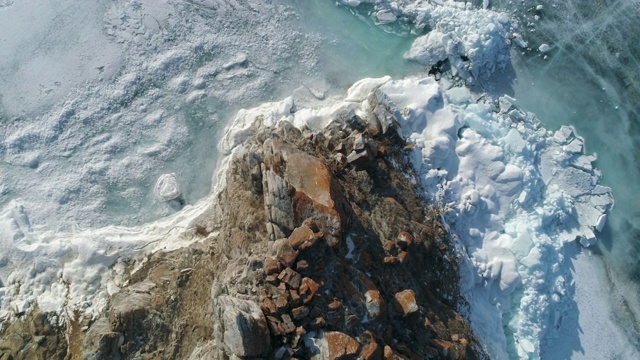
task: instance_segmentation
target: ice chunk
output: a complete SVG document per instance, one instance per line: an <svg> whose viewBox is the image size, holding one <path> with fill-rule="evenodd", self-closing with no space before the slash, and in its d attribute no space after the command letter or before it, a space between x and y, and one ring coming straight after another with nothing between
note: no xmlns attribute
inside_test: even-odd
<svg viewBox="0 0 640 360"><path fill-rule="evenodd" d="M182 194L178 182L174 173L170 173L161 175L156 182L154 189L154 195L161 201L168 201L173 200L179 198Z"/></svg>

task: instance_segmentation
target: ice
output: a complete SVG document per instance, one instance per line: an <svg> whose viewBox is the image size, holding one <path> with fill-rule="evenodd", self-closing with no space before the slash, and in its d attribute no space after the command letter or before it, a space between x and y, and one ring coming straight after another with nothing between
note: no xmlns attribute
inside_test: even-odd
<svg viewBox="0 0 640 360"><path fill-rule="evenodd" d="M168 201L176 199L182 195L178 182L174 173L164 174L159 177L154 188L154 194L159 200L164 201Z"/></svg>
<svg viewBox="0 0 640 360"><path fill-rule="evenodd" d="M475 9L468 3L449 1L433 1L429 2L416 0L401 1L373 0L355 2L340 0L344 5L356 7L362 3L372 3L377 11L372 16L381 23L388 23L400 18L405 22L417 29L426 29L430 30L415 40L410 49L405 55L406 58L430 67L447 60L454 74L470 82L475 82L490 76L493 72L506 66L509 60L509 40L506 35L510 28L509 14L483 9Z"/></svg>

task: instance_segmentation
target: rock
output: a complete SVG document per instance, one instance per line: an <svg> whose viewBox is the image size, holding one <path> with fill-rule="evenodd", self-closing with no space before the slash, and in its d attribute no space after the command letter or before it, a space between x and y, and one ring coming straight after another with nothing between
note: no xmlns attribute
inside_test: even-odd
<svg viewBox="0 0 640 360"><path fill-rule="evenodd" d="M299 294L297 290L293 289L289 290L289 296L291 300L291 303L295 306L299 305L301 303L301 299Z"/></svg>
<svg viewBox="0 0 640 360"><path fill-rule="evenodd" d="M283 267L287 268L292 267L296 260L298 255L298 251L294 251L290 246L286 246L281 248L278 252L277 256Z"/></svg>
<svg viewBox="0 0 640 360"><path fill-rule="evenodd" d="M349 335L336 331L324 332L324 339L326 340L328 349L328 359L355 359L360 347L359 343Z"/></svg>
<svg viewBox="0 0 640 360"><path fill-rule="evenodd" d="M281 271L280 264L277 260L272 259L268 259L265 265L265 274L270 275L275 273L279 273Z"/></svg>
<svg viewBox="0 0 640 360"><path fill-rule="evenodd" d="M111 331L109 321L107 318L101 318L95 322L85 334L82 346L84 350L82 354L84 359L93 360L108 360L112 359L117 360L121 358L119 347L124 343L124 337L121 333Z"/></svg>
<svg viewBox="0 0 640 360"><path fill-rule="evenodd" d="M214 300L214 306L216 319L222 326L222 338L217 340L219 344L224 344L229 356L234 355L241 357L248 357L259 356L267 353L270 349L270 345L269 328L265 317L256 303L250 301L237 299L227 295L223 295Z"/></svg>
<svg viewBox="0 0 640 360"><path fill-rule="evenodd" d="M112 304L109 316L109 327L112 332L136 332L136 327L140 326L142 321L146 318L151 302L151 296L145 293L129 292L122 292L115 295Z"/></svg>
<svg viewBox="0 0 640 360"><path fill-rule="evenodd" d="M279 227L283 229L293 230L294 224L292 209L292 199L289 192L289 186L282 176L273 171L268 169L263 169L263 186L264 208L271 226ZM276 232L273 228L271 232ZM274 241L276 238L272 238Z"/></svg>
<svg viewBox="0 0 640 360"><path fill-rule="evenodd" d="M352 165L358 168L364 168L368 166L373 160L373 156L368 149L365 149L360 151L352 151L347 157L347 162Z"/></svg>
<svg viewBox="0 0 640 360"><path fill-rule="evenodd" d="M301 284L299 289L299 293L305 304L309 303L315 295L319 289L319 284L312 279L307 277L302 279Z"/></svg>
<svg viewBox="0 0 640 360"><path fill-rule="evenodd" d="M296 263L296 269L299 273L300 272L307 270L309 267L309 263L305 260L301 260Z"/></svg>
<svg viewBox="0 0 640 360"><path fill-rule="evenodd" d="M381 347L374 341L364 346L363 347L360 355L362 360L381 360L382 358L383 352Z"/></svg>
<svg viewBox="0 0 640 360"><path fill-rule="evenodd" d="M329 310L334 311L336 311L341 306L341 302L337 299L332 299L334 300L330 303L328 305Z"/></svg>
<svg viewBox="0 0 640 360"><path fill-rule="evenodd" d="M281 332L281 321L277 318L274 316L267 316L266 318L269 329L272 336L276 336L283 335L285 334Z"/></svg>
<svg viewBox="0 0 640 360"><path fill-rule="evenodd" d="M397 257L393 256L386 256L383 261L384 264L387 265L397 264L399 261L399 259Z"/></svg>
<svg viewBox="0 0 640 360"><path fill-rule="evenodd" d="M326 324L326 320L322 317L315 317L309 324L309 329L311 330L315 330L324 327Z"/></svg>
<svg viewBox="0 0 640 360"><path fill-rule="evenodd" d="M322 160L299 150L289 145L276 140L267 139L263 146L265 166L270 171L278 171L286 181L295 191L292 202L293 210L292 215L300 225L305 219L310 218L316 223L325 236L328 244L335 246L340 242L343 225L346 221L346 216L348 205L339 182L334 177L329 169Z"/></svg>
<svg viewBox="0 0 640 360"><path fill-rule="evenodd" d="M407 289L399 292L394 295L396 301L404 315L406 316L415 312L418 311L418 307L415 296L415 292L411 289Z"/></svg>
<svg viewBox="0 0 640 360"><path fill-rule="evenodd" d="M278 312L282 312L288 308L289 306L288 301L286 297L281 295L281 296L278 297L275 302L275 306Z"/></svg>
<svg viewBox="0 0 640 360"><path fill-rule="evenodd" d="M399 262L404 264L407 260L408 256L408 252L402 250L398 252L398 257L397 257Z"/></svg>
<svg viewBox="0 0 640 360"><path fill-rule="evenodd" d="M265 298L261 303L261 307L262 311L269 315L274 314L278 311L276 304L269 298Z"/></svg>
<svg viewBox="0 0 640 360"><path fill-rule="evenodd" d="M299 273L298 273L294 270L290 268L286 268L279 274L278 279L281 281L285 283L294 289L298 289L300 287L301 283L301 279L302 279Z"/></svg>
<svg viewBox="0 0 640 360"><path fill-rule="evenodd" d="M345 165L348 163L347 157L344 154L340 153L336 153L333 158L337 164L344 166Z"/></svg>
<svg viewBox="0 0 640 360"><path fill-rule="evenodd" d="M380 294L379 290L367 290L365 293L365 303L366 307L369 317L374 318L379 317L382 312L383 308L383 301Z"/></svg>
<svg viewBox="0 0 640 360"><path fill-rule="evenodd" d="M389 240L386 240L384 244L384 247L385 251L390 252L396 247L395 243Z"/></svg>
<svg viewBox="0 0 640 360"><path fill-rule="evenodd" d="M268 275L265 279L266 282L271 284L276 285L279 281L277 276L279 276L276 274L270 274L272 275Z"/></svg>
<svg viewBox="0 0 640 360"><path fill-rule="evenodd" d="M321 238L321 233L314 233L312 229L308 225L303 224L302 226L296 228L289 237L289 242L292 248L296 250L300 249L304 250L314 245L320 236Z"/></svg>
<svg viewBox="0 0 640 360"><path fill-rule="evenodd" d="M353 139L353 150L357 152L363 151L365 149L365 145L366 143L362 133L354 131L351 135Z"/></svg>
<svg viewBox="0 0 640 360"><path fill-rule="evenodd" d="M309 308L305 306L302 306L292 309L291 315L292 315L295 321L300 320L307 316L309 313Z"/></svg>
<svg viewBox="0 0 640 360"><path fill-rule="evenodd" d="M282 315L282 321L280 325L283 334L288 334L294 332L296 328L290 316L286 314Z"/></svg>
<svg viewBox="0 0 640 360"><path fill-rule="evenodd" d="M405 250L410 246L413 244L413 237L409 232L403 231L398 236L396 241L398 245L401 249Z"/></svg>

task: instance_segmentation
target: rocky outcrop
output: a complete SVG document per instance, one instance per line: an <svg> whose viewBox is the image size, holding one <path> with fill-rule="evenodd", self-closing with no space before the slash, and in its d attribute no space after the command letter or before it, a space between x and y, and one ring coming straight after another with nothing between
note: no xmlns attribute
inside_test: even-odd
<svg viewBox="0 0 640 360"><path fill-rule="evenodd" d="M246 300L237 299L227 296L220 296L212 300L217 311L214 319L219 330L216 334L216 339L218 344L222 344L226 353L241 357L256 357L267 354L270 349L269 331L265 317L259 306L254 302Z"/></svg>
<svg viewBox="0 0 640 360"><path fill-rule="evenodd" d="M433 208L428 207L420 194L417 178L404 154L406 145L394 128L393 115L377 104L375 96L370 99L373 110L366 120L351 113L340 115L321 132L302 131L283 121L272 129L255 124L255 134L233 151L225 175L224 188L217 194L217 208L188 233L200 240L183 249L152 254L128 266L127 285L114 294L102 318L83 320L83 331L69 338L80 339L81 349L69 350L72 356L90 359L141 359L164 358L205 359L423 359L435 358L472 359L483 358L482 348L456 309L459 304L457 258ZM0 349L9 348L14 359L20 350L19 341L5 345Z"/></svg>

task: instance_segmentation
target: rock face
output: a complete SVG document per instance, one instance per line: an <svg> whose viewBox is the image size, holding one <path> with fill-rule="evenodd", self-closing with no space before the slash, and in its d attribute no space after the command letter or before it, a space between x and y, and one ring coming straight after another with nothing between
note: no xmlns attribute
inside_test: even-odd
<svg viewBox="0 0 640 360"><path fill-rule="evenodd" d="M457 258L433 208L426 205L415 184L419 183L403 150L406 145L396 131L392 117L373 95L369 100L373 109L366 120L352 113L339 115L321 132L301 131L285 121L270 129L255 123L256 132L231 154L224 181L225 187L217 194L216 207L185 234L201 240L188 247L154 254L127 267L128 284L112 296L103 318L82 320L85 331L72 331L68 342L45 331L47 347L40 350L49 358L82 357L89 359L360 359L476 359L487 356L456 308L459 304ZM0 358L38 358L25 355L44 340L34 331L14 340L17 331L1 334Z"/></svg>
<svg viewBox="0 0 640 360"><path fill-rule="evenodd" d="M222 337L217 339L219 343L223 343L227 353L235 355L239 357L255 357L266 354L270 348L270 335L265 316L260 308L255 302L237 299L227 296L218 296L214 301L214 308L218 309L215 320L219 324L222 329Z"/></svg>

